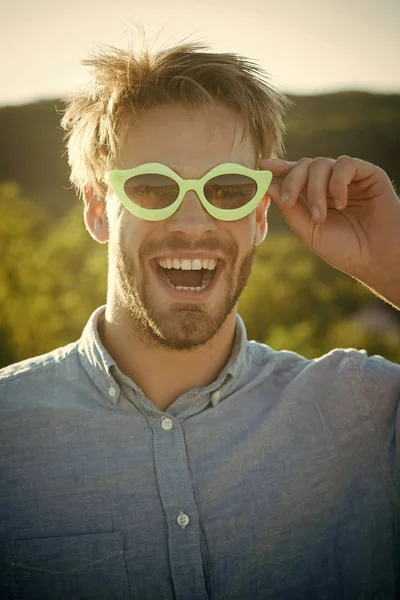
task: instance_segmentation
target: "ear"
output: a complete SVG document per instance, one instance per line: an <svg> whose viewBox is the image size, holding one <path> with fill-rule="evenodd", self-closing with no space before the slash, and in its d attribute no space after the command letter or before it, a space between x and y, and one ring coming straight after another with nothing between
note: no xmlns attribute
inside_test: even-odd
<svg viewBox="0 0 400 600"><path fill-rule="evenodd" d="M84 187L84 199L85 203L84 216L86 227L93 239L100 243L104 243L108 242L109 236L109 229L107 217L105 210L105 199L102 199L95 195L93 189L89 184Z"/></svg>
<svg viewBox="0 0 400 600"><path fill-rule="evenodd" d="M267 234L268 229L267 216L267 212L270 205L271 200L266 194L257 207L255 212L256 216L256 223L255 242L256 246L260 244L265 238Z"/></svg>

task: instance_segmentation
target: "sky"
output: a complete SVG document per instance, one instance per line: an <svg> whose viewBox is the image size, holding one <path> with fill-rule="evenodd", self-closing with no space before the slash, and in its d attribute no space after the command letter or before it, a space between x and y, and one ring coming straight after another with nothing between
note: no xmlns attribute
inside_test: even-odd
<svg viewBox="0 0 400 600"><path fill-rule="evenodd" d="M90 71L80 63L85 57L97 51L98 46L107 45L129 48L137 37L135 23L143 26L150 46L155 50L178 43L184 39L203 42L214 52L233 52L254 60L269 74L270 83L285 93L312 94L343 90L363 90L377 92L400 93L400 4L399 0L220 0L142 0L121 2L108 0L65 0L61 3L53 0L0 0L0 105L23 104L39 99L65 97L78 91L89 82Z"/></svg>

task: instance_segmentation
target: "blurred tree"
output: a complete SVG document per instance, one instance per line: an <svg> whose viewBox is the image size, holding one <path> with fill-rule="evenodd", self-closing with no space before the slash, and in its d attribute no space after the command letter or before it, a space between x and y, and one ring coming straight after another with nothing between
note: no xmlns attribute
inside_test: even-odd
<svg viewBox="0 0 400 600"><path fill-rule="evenodd" d="M65 217L54 222L45 211L23 196L18 186L12 183L0 184L0 250L1 258L0 285L0 367L62 346L78 338L91 312L106 301L107 271L107 246L98 244L92 240L84 225L81 205L74 206ZM365 348L369 354L379 354L400 364L400 339L396 331L369 331L353 318L363 306L375 302L384 310L396 312L359 283L328 265L300 244L294 236L270 233L258 249L252 275L239 304L239 311L246 323L249 338L265 343L277 350L288 349L310 358L318 357L336 347Z"/></svg>
<svg viewBox="0 0 400 600"><path fill-rule="evenodd" d="M353 323L352 318L365 303L378 302L387 311L393 310L358 282L323 262L320 258L301 245L294 236L282 236L278 234L269 234L264 242L258 249L252 274L247 287L239 303L239 312L245 321L249 338L265 343L277 350L288 349L310 358L318 357L336 347L347 347L364 348L370 353L380 353L390 360L400 363L400 337L394 333L371 333Z"/></svg>
<svg viewBox="0 0 400 600"><path fill-rule="evenodd" d="M0 276L0 367L74 341L79 336L91 311L106 300L107 248L95 243L86 231L82 220L82 209L68 180L69 171L60 122L63 102L55 100L38 102L24 106L0 108ZM382 310L391 311L399 323L399 314L354 280L327 265L299 243L273 204L269 213L270 234L258 250L253 273L239 306L248 328L248 336L278 349L288 348L310 358L319 356L335 347L365 348L370 354L377 353L400 363L400 346L397 331L369 331L353 318L367 303L376 302ZM304 157L351 155L373 162L385 169L396 186L400 188L400 95L359 92L342 92L312 96L290 96L295 103L295 109L285 117L288 132L285 140L288 160L297 160Z"/></svg>
<svg viewBox="0 0 400 600"><path fill-rule="evenodd" d="M0 186L0 250L1 261L0 268L0 335L1 339L0 364L2 366L19 359L21 348L16 333L24 313L24 306L29 303L31 262L32 257L37 247L37 241L43 238L48 226L48 217L45 211L21 195L20 187L15 182L2 182Z"/></svg>
<svg viewBox="0 0 400 600"><path fill-rule="evenodd" d="M46 350L69 343L80 336L83 328L91 312L106 301L107 277L107 246L96 243L85 229L83 217L83 210L81 206L75 206L66 216L54 225L38 253L34 256L33 267L40 281L31 310L32 317L38 322L45 321L36 336L35 344ZM34 352L33 347L28 352Z"/></svg>
<svg viewBox="0 0 400 600"><path fill-rule="evenodd" d="M69 181L69 167L63 139L64 133L60 126L61 112L63 108L63 102L55 100L46 100L20 106L10 106L0 107L0 180L14 181L18 183L23 193L29 196L36 204L45 208L50 216L59 217L66 214L71 207L76 203L76 196L73 188Z"/></svg>
<svg viewBox="0 0 400 600"><path fill-rule="evenodd" d="M342 154L348 154L374 163L385 169L400 190L400 94L379 94L357 91L304 96L290 95L295 104L294 109L285 116L287 131L285 142L288 160L298 160L302 157L328 156L335 158ZM18 182L22 190L38 204L45 207L49 214L57 218L67 213L76 203L76 195L69 181L69 169L60 121L64 106L63 100L54 99L18 106L0 107L0 180L10 180ZM273 205L270 214L271 225L287 232L283 219Z"/></svg>
<svg viewBox="0 0 400 600"><path fill-rule="evenodd" d="M89 235L84 226L81 206L75 206L63 219L53 224L47 214L25 198L19 196L18 185L8 183L0 186L0 208L2 215L0 222L0 249L2 260L0 279L0 336L3 340L0 356L1 366L48 351L68 343L79 337L91 311L105 301L106 291L107 265L106 247L95 243Z"/></svg>

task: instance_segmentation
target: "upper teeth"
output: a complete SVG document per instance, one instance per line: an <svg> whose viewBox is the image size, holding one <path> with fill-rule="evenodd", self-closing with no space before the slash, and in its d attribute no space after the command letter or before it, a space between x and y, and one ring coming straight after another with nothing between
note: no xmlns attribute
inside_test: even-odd
<svg viewBox="0 0 400 600"><path fill-rule="evenodd" d="M158 259L158 264L164 268L169 269L196 270L204 269L213 270L215 269L217 263L217 259L212 259L196 259L192 260L184 259Z"/></svg>

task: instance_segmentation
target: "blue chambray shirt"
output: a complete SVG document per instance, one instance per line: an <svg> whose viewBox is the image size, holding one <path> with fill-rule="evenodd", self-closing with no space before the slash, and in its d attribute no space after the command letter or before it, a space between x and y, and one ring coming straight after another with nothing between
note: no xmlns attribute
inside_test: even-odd
<svg viewBox="0 0 400 600"><path fill-rule="evenodd" d="M336 349L316 361L247 340L243 321L238 317L232 357L213 384L184 393L164 412L156 407L130 378L121 372L100 342L96 324L105 311L103 305L92 314L78 342L0 370L1 432L0 543L0 599L136 600L321 599L399 599L399 492L397 431L400 390L400 366L362 351Z"/></svg>

